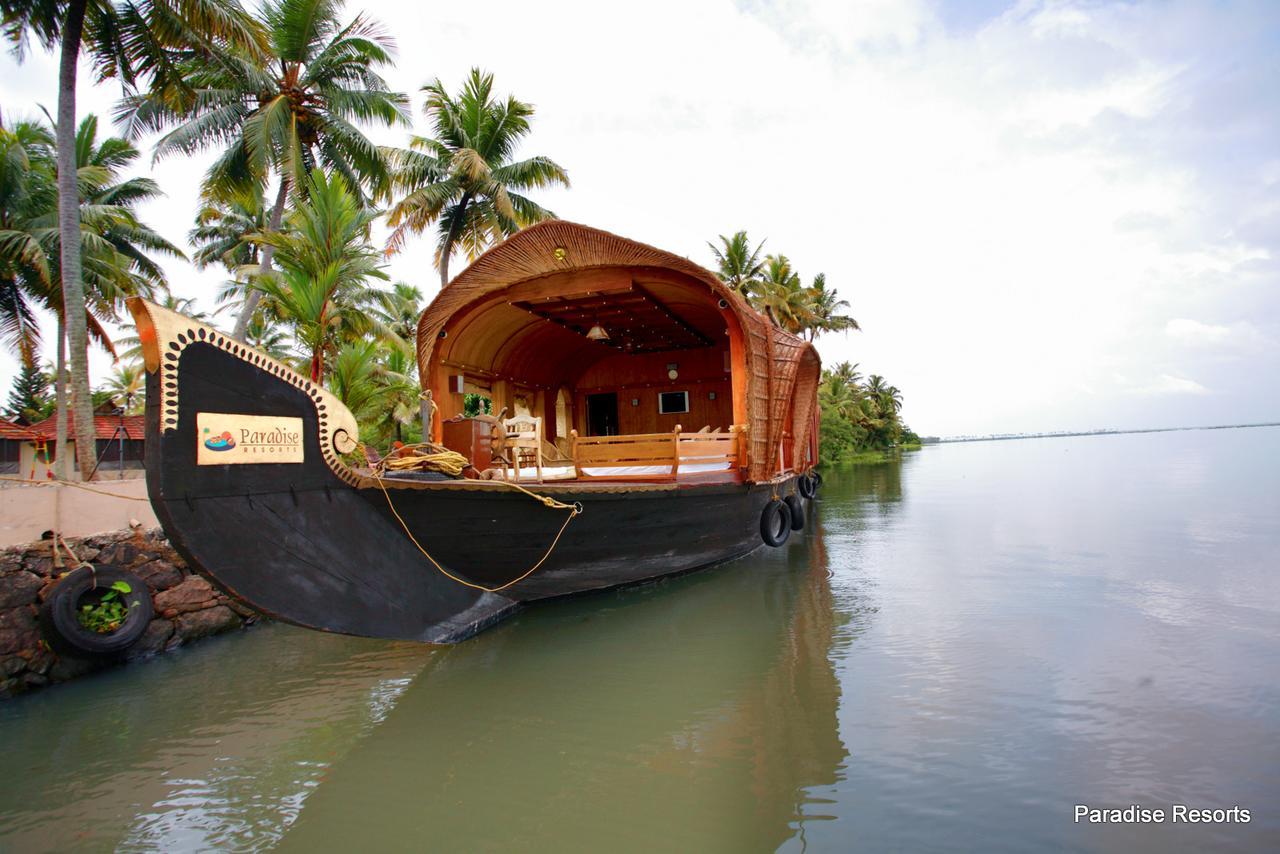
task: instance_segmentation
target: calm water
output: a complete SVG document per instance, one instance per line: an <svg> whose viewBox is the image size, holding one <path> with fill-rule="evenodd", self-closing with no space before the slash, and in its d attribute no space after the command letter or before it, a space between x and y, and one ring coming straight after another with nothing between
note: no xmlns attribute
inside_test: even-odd
<svg viewBox="0 0 1280 854"><path fill-rule="evenodd" d="M716 570L645 589L537 607L473 641L446 650L329 636L268 625L0 706L0 850L202 849L540 851L1128 850L1280 849L1280 428L1259 429L952 445L929 448L900 462L829 473L818 512L799 541ZM1087 827L1072 822L1074 804L1250 808L1250 824Z"/></svg>

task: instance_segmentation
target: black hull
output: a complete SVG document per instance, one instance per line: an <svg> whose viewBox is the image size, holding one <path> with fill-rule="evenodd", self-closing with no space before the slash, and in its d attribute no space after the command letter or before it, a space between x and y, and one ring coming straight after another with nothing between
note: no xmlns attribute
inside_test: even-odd
<svg viewBox="0 0 1280 854"><path fill-rule="evenodd" d="M644 582L717 564L747 554L761 544L758 528L761 510L774 494L792 492L791 483L671 485L540 484L530 488L563 502L583 505L544 564L526 578L495 593L475 588L501 588L539 562L565 521L566 513L499 484L473 481L385 482L387 491L343 465L337 454L355 423L333 397L266 359L185 318L167 313L159 318L160 369L148 371L147 478L153 508L173 545L194 566L231 593L277 619L324 631L441 643L460 641L510 614L524 602ZM302 418L303 462L236 465L197 465L197 412ZM392 512L387 497L419 542L445 570L477 587L451 580L418 550ZM161 311L147 305L153 319Z"/></svg>

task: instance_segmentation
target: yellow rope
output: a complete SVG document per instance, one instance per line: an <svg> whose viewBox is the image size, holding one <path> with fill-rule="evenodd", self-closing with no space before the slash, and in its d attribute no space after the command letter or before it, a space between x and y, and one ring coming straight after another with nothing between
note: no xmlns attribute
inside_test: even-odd
<svg viewBox="0 0 1280 854"><path fill-rule="evenodd" d="M548 496L537 494L522 486L515 482L502 480L489 481L489 482L506 486L517 490L539 501L551 509L566 509L575 510L575 515L582 512L581 505L577 504L572 505L566 504Z"/></svg>
<svg viewBox="0 0 1280 854"><path fill-rule="evenodd" d="M490 483L501 483L511 487L539 501L546 506L553 509L565 509L570 511L564 522L546 551L536 563L521 575L499 586L488 587L470 582L451 573L435 560L419 542L397 510L381 474L381 466L371 466L370 470L374 480L382 491L391 511L412 543L432 564L443 575L461 585L486 592L496 593L515 585L535 572L551 555L569 524L582 511L581 504L566 504L547 496L537 494L515 483L502 481L490 481ZM368 459L362 444L358 449L361 455Z"/></svg>
<svg viewBox="0 0 1280 854"><path fill-rule="evenodd" d="M471 463L464 455L431 443L417 443L403 446L382 460L378 465L379 470L389 470L398 471L403 470L430 469L442 472L457 477ZM429 449L429 453L418 453L414 451L420 448Z"/></svg>
<svg viewBox="0 0 1280 854"><path fill-rule="evenodd" d="M42 486L60 485L73 487L97 494L127 500L149 502L149 497L139 497L119 494L92 488L78 482L63 480L43 480L4 476L0 476L0 480L4 480L31 485Z"/></svg>

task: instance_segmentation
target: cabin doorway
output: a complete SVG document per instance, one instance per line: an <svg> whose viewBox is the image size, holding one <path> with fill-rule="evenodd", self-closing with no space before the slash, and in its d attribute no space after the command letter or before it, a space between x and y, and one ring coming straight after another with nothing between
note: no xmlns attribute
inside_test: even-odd
<svg viewBox="0 0 1280 854"><path fill-rule="evenodd" d="M618 435L618 397L616 393L601 393L586 395L587 423L587 434L591 436L609 436Z"/></svg>

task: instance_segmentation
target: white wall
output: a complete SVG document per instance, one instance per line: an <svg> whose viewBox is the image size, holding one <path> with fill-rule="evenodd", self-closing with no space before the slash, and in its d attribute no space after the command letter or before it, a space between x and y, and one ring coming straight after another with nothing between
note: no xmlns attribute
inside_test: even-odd
<svg viewBox="0 0 1280 854"><path fill-rule="evenodd" d="M128 528L135 522L147 529L159 525L149 503L145 480L136 478L122 481L110 480L95 481L87 487L112 495L104 495L71 485L16 486L0 490L0 547L37 541L44 531L53 529L60 518L62 535L70 537L78 537Z"/></svg>

